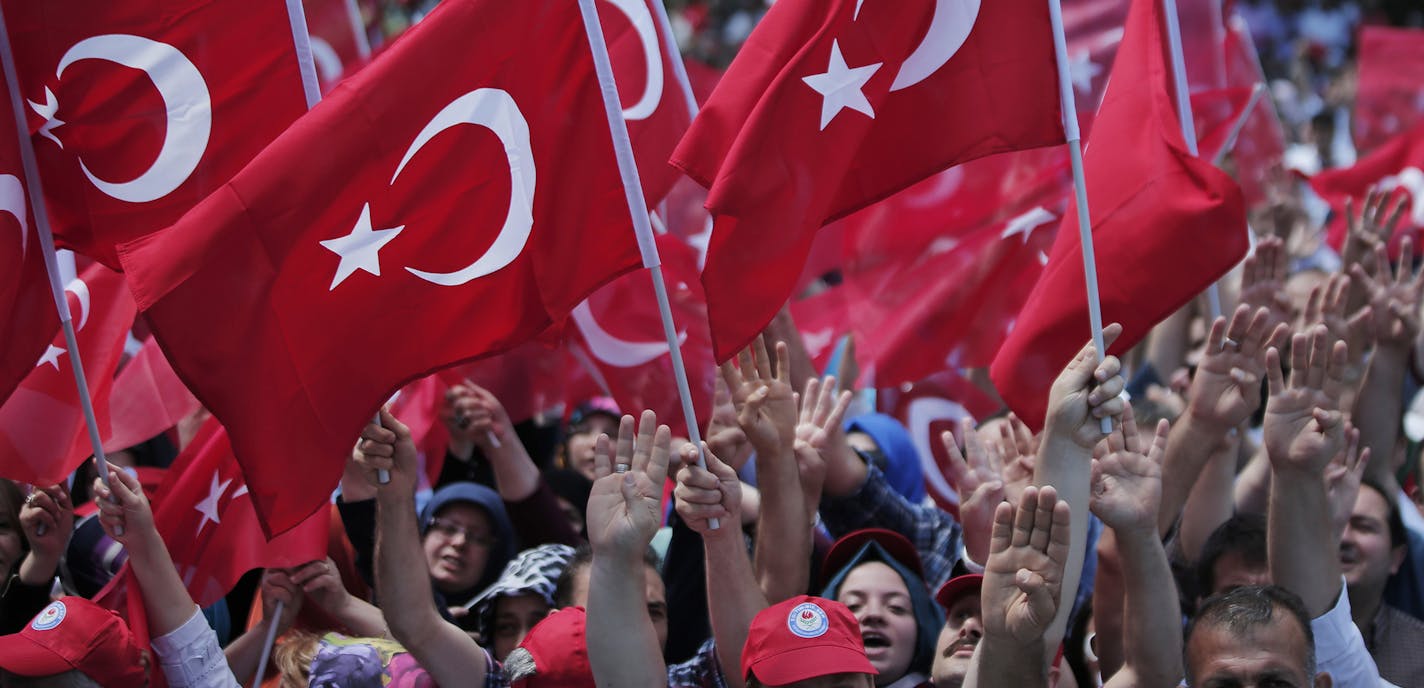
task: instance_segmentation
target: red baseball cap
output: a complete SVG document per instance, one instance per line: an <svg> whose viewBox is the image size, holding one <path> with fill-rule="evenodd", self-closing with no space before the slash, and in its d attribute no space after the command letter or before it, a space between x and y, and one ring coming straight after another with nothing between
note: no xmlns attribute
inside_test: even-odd
<svg viewBox="0 0 1424 688"><path fill-rule="evenodd" d="M878 674L866 657L858 622L845 606L832 600L802 595L764 609L753 620L743 649L741 668L744 679L754 674L764 684L783 685L817 677L845 673Z"/></svg>
<svg viewBox="0 0 1424 688"><path fill-rule="evenodd" d="M938 591L935 598L939 605L947 611L955 601L967 594L979 594L982 587L983 574L966 574L949 579Z"/></svg>
<svg viewBox="0 0 1424 688"><path fill-rule="evenodd" d="M875 542L891 557L922 579L924 575L922 562L914 546L904 535L891 530L876 528L865 528L847 533L833 544L823 560L821 568L822 587L828 585L831 578L843 568L869 542Z"/></svg>
<svg viewBox="0 0 1424 688"><path fill-rule="evenodd" d="M554 611L534 626L518 646L530 653L538 672L532 677L515 682L513 688L538 688L545 686L552 688L595 688L595 683L588 655L586 639L586 613L582 607L571 607Z"/></svg>
<svg viewBox="0 0 1424 688"><path fill-rule="evenodd" d="M102 685L119 688L147 686L147 675L142 651L126 623L116 614L80 597L63 597L47 606L20 632L0 637L0 667L14 674L30 677L44 677L77 670Z"/></svg>

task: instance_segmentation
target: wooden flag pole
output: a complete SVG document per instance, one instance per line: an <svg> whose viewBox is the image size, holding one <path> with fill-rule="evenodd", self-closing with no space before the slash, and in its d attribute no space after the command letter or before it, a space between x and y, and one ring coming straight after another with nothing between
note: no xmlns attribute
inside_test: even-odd
<svg viewBox="0 0 1424 688"><path fill-rule="evenodd" d="M676 384L690 440L698 450L698 466L706 467L701 438L676 329L673 319L660 260L625 120L623 116L610 59L593 0L579 0L579 7L590 45L622 182L643 263L651 275L665 337L668 345ZM717 519L712 519L710 525L715 530L718 526Z"/></svg>
<svg viewBox="0 0 1424 688"><path fill-rule="evenodd" d="M0 13L0 60L7 85L15 123L27 195L34 217L34 223L43 253L52 294L55 302L80 401L101 481L109 487L109 466L104 452L91 397L64 288L61 282L58 261L32 141L28 135L29 129L26 115L19 89L17 71L3 13ZM21 229L25 230L25 223L21 219Z"/></svg>

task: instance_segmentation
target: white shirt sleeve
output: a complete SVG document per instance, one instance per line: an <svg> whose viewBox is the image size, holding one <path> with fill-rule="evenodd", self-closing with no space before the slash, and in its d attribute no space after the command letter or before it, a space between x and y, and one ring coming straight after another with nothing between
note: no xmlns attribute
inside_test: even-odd
<svg viewBox="0 0 1424 688"><path fill-rule="evenodd" d="M162 668L170 688L241 688L231 671L216 635L208 625L200 610L195 607L194 613L182 626L167 634L151 639L151 646Z"/></svg>
<svg viewBox="0 0 1424 688"><path fill-rule="evenodd" d="M1395 686L1380 677L1376 664L1366 648L1361 634L1353 622L1346 587L1342 576L1340 593L1335 605L1328 611L1310 622L1314 637L1317 666L1317 671L1327 673L1331 676L1333 685L1345 688L1373 686L1386 687Z"/></svg>

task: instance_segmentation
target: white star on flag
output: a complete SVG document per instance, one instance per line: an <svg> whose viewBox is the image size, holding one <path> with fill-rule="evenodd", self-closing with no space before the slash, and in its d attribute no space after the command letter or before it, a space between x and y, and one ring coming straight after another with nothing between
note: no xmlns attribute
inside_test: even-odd
<svg viewBox="0 0 1424 688"><path fill-rule="evenodd" d="M50 345L34 367L39 367L46 364L50 364L58 371L60 367L58 361L59 357L65 353L65 349Z"/></svg>
<svg viewBox="0 0 1424 688"><path fill-rule="evenodd" d="M329 289L332 290L359 269L380 277L379 250L396 237L406 227L403 225L390 229L373 230L370 218L370 205L365 203L356 224L349 235L319 242L325 248L337 254L341 259Z"/></svg>
<svg viewBox="0 0 1424 688"><path fill-rule="evenodd" d="M849 108L865 114L874 119L873 109L862 90L883 63L879 63L853 68L849 68L843 57L837 41L833 41L827 72L802 78L804 82L823 97L820 124L820 129L824 130L836 115L844 108Z"/></svg>
<svg viewBox="0 0 1424 688"><path fill-rule="evenodd" d="M200 534L208 521L220 525L221 519L218 510L218 503L233 480L229 479L219 482L217 474L213 474L212 480L209 494L193 508L202 515L195 536Z"/></svg>
<svg viewBox="0 0 1424 688"><path fill-rule="evenodd" d="M57 98L47 86L45 92L46 99L43 104L32 101L27 101L34 111L45 120L39 131L40 135L51 140L63 150L63 143L52 133L54 129L66 123L56 117L58 106Z"/></svg>
<svg viewBox="0 0 1424 688"><path fill-rule="evenodd" d="M1386 191L1391 191L1403 187L1412 199L1409 221L1418 226L1424 226L1424 171L1417 167L1406 167L1397 174L1385 177L1377 184L1380 189Z"/></svg>
<svg viewBox="0 0 1424 688"><path fill-rule="evenodd" d="M1001 239L1007 239L1015 235L1020 235L1025 245L1033 232L1038 227L1051 222L1057 219L1054 214L1040 206L1032 209L1011 219L1001 234Z"/></svg>
<svg viewBox="0 0 1424 688"><path fill-rule="evenodd" d="M820 355L825 348L831 344L833 338L834 332L831 328L826 328L819 331L802 333L803 341L809 355L814 358Z"/></svg>
<svg viewBox="0 0 1424 688"><path fill-rule="evenodd" d="M1093 79L1102 72L1103 68L1091 60L1089 50L1080 50L1071 55L1069 69L1072 81L1079 92L1086 95L1092 92Z"/></svg>

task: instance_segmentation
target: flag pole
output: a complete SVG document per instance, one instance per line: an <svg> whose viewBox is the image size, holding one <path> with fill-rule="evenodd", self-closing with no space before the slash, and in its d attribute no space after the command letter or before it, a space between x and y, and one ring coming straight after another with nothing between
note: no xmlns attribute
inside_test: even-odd
<svg viewBox="0 0 1424 688"><path fill-rule="evenodd" d="M285 605L283 600L277 600L274 607L274 613L266 633L260 656L257 671L252 686L258 688L261 684L268 663L280 620L283 613Z"/></svg>
<svg viewBox="0 0 1424 688"><path fill-rule="evenodd" d="M1264 84L1258 83L1253 87L1251 95L1243 110L1231 127L1223 144L1212 160L1214 166L1220 167L1225 158L1233 149L1245 124L1263 95L1265 90Z"/></svg>
<svg viewBox="0 0 1424 688"><path fill-rule="evenodd" d="M610 59L593 0L579 0L579 7L591 49L603 102L629 210L643 263L651 275L665 337L668 344L675 380L690 440L698 450L698 465L705 468L706 462L681 350L672 314L660 260L625 120L623 116ZM718 528L717 519L711 519L710 528Z"/></svg>
<svg viewBox="0 0 1424 688"><path fill-rule="evenodd" d="M1061 109L1074 182L1078 226L1083 259L1092 340L1100 363L1106 355L1102 331L1103 327L1090 216L1080 140L1080 134L1076 110L1076 101L1069 64L1060 0L1048 0L1053 34ZM1111 418L1101 418L1100 423L1101 430L1105 436L1112 431Z"/></svg>
<svg viewBox="0 0 1424 688"><path fill-rule="evenodd" d="M674 75L682 91L690 118L695 118L699 110L682 57L678 49L676 39L672 31L665 4L662 0L654 0L650 3L654 6L654 17L658 25L664 48L664 54L671 64Z"/></svg>
<svg viewBox="0 0 1424 688"><path fill-rule="evenodd" d="M1181 37L1179 17L1175 0L1161 0L1165 19L1179 124L1189 154L1196 157L1200 154L1195 129L1193 110L1191 105ZM1213 320L1223 315L1218 285L1213 281L1206 290L1210 316Z"/></svg>
<svg viewBox="0 0 1424 688"><path fill-rule="evenodd" d="M34 222L44 257L51 290L64 336L81 406L100 477L105 487L109 486L109 467L103 447L74 329L65 291L60 279L60 270L32 141L28 135L29 128L19 89L17 71L8 32L2 12L0 12L0 61L8 88L15 124L28 199L34 215Z"/></svg>

